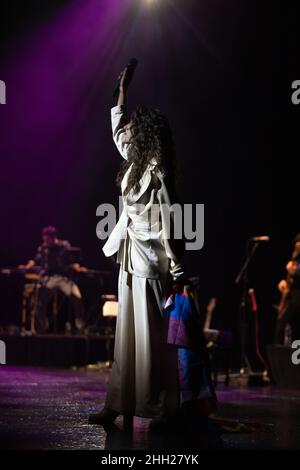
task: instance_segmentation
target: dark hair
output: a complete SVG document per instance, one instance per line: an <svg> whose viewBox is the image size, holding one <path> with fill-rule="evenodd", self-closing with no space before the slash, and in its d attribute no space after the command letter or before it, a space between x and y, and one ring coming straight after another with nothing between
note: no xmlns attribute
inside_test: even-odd
<svg viewBox="0 0 300 470"><path fill-rule="evenodd" d="M57 231L55 227L53 226L47 226L42 229L42 236L48 236L54 238L57 236Z"/></svg>
<svg viewBox="0 0 300 470"><path fill-rule="evenodd" d="M130 117L132 137L128 151L128 159L124 161L117 175L116 181L119 187L124 175L128 168L133 163L132 169L128 178L128 183L124 193L127 194L132 188L134 192L139 191L140 187L139 182L151 159L154 157L157 163L154 172L159 170L166 178L171 192L177 197L176 185L177 181L177 162L175 157L175 153L172 133L167 118L162 114L160 110L148 108L143 105L139 105Z"/></svg>

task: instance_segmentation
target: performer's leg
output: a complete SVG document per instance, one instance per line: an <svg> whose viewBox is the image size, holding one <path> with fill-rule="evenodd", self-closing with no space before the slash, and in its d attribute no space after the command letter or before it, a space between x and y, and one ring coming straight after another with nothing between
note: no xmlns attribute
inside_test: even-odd
<svg viewBox="0 0 300 470"><path fill-rule="evenodd" d="M74 316L74 322L77 330L81 330L84 326L84 305L83 305L81 293L78 286L71 280L65 277L59 277L56 285L69 299L72 310L73 315L70 315L69 319L72 324Z"/></svg>
<svg viewBox="0 0 300 470"><path fill-rule="evenodd" d="M70 299L71 304L73 308L74 316L74 320L77 330L81 330L84 328L85 324L85 313L84 304L83 306L82 298L75 295L71 294Z"/></svg>
<svg viewBox="0 0 300 470"><path fill-rule="evenodd" d="M163 316L163 302L164 296L163 283L157 279L149 279L133 276L133 294L134 310L136 357L135 367L136 379L136 414L139 416L151 417L156 416L173 416L177 414L179 405L178 370L177 349L167 344L167 321Z"/></svg>
<svg viewBox="0 0 300 470"><path fill-rule="evenodd" d="M289 302L285 313L282 318L278 319L277 321L275 333L275 338L274 342L277 344L284 344L284 338L285 328L288 323L291 327L292 333L292 339L300 339L300 289L293 289L290 294Z"/></svg>
<svg viewBox="0 0 300 470"><path fill-rule="evenodd" d="M84 328L85 324L85 310L84 305L82 300L82 296L79 287L73 282L72 281L70 300L73 307L74 315L75 327L76 325L77 330L81 330Z"/></svg>
<svg viewBox="0 0 300 470"><path fill-rule="evenodd" d="M285 327L287 323L286 320L285 315L282 317L277 319L276 324L274 338L274 343L277 344L283 344L284 340L284 333Z"/></svg>
<svg viewBox="0 0 300 470"><path fill-rule="evenodd" d="M38 305L36 323L36 329L37 333L42 334L46 332L47 328L47 311L48 305L50 301L54 294L54 290L50 288L49 288L44 285L40 288L38 296Z"/></svg>
<svg viewBox="0 0 300 470"><path fill-rule="evenodd" d="M290 311L289 322L291 326L292 332L292 340L299 340L300 338L300 289L298 288L294 288L291 297Z"/></svg>
<svg viewBox="0 0 300 470"><path fill-rule="evenodd" d="M135 415L135 345L134 322L134 317L132 295L132 275L120 268L118 282L118 314L116 324L114 355L114 359L105 403L105 407L116 411L122 414L131 415Z"/></svg>

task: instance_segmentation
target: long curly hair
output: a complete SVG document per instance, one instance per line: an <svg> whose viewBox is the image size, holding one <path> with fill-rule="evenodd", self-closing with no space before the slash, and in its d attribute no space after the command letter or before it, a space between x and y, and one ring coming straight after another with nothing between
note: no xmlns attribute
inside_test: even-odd
<svg viewBox="0 0 300 470"><path fill-rule="evenodd" d="M177 199L177 175L178 163L176 158L172 133L167 118L162 114L160 110L148 108L140 104L132 114L130 119L132 135L130 145L128 149L128 159L123 162L117 175L116 182L118 186L121 186L121 182L129 166L133 163L132 169L130 172L125 193L126 195L132 188L134 192L138 192L140 188L139 182L150 161L154 157L157 163L154 172L161 171L167 182L172 199Z"/></svg>

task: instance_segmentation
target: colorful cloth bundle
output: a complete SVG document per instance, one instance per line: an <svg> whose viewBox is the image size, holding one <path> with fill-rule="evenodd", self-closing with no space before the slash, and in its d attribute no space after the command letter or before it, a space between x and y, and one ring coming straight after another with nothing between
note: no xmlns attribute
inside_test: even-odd
<svg viewBox="0 0 300 470"><path fill-rule="evenodd" d="M203 332L203 327L199 311L197 293L194 287L189 284L180 287L175 283L165 305L164 313L168 321L168 328L167 343L178 348L178 365L180 389L180 403L183 414L186 419L185 423L189 430L193 430L197 432L218 434L229 433L245 433L262 431L263 432L270 431L269 427L258 423L229 420L215 417L209 419L208 416L216 410L217 401L213 385L211 381L210 372L209 354L207 349Z"/></svg>
<svg viewBox="0 0 300 470"><path fill-rule="evenodd" d="M209 358L205 345L201 319L200 317L196 292L193 286L184 284L183 288L175 284L170 295L167 300L164 310L165 317L168 319L168 326L167 343L178 348L178 372L180 387L180 403L191 402L196 402L200 400L211 401L215 404L216 398L210 375ZM207 407L203 414L208 414L212 411L211 406Z"/></svg>

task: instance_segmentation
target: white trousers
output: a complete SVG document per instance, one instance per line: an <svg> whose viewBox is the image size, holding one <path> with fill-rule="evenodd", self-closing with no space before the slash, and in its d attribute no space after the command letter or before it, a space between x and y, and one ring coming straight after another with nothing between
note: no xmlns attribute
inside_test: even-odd
<svg viewBox="0 0 300 470"><path fill-rule="evenodd" d="M115 337L114 357L105 406L121 413L149 418L166 413L175 415L179 406L178 361L176 347L166 344L167 330L167 320L163 318L162 311L165 298L165 279L151 279L137 276L127 272L121 266L118 281L118 299L119 303Z"/></svg>

